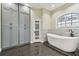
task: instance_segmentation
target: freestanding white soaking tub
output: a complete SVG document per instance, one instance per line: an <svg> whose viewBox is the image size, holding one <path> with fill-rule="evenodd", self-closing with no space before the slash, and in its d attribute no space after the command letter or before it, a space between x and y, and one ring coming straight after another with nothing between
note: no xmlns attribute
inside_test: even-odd
<svg viewBox="0 0 79 59"><path fill-rule="evenodd" d="M54 34L48 33L47 35L48 39L48 43L64 51L69 52L74 52L76 49L78 45L79 41L79 37L67 37Z"/></svg>

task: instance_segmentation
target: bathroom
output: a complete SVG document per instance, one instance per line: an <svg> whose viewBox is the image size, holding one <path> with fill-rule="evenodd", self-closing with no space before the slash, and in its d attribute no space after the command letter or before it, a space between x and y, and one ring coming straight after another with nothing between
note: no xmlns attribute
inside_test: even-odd
<svg viewBox="0 0 79 59"><path fill-rule="evenodd" d="M27 56L39 56L37 55L43 56L41 55L46 56L66 56L64 55L71 56L76 56L74 55L78 56L79 54L79 46L78 42L79 44L78 38L79 40L79 27L78 29L79 25L79 3L0 3L0 55L4 56L5 55L9 55L9 56L13 55L16 56L16 55L20 54L22 57L22 55ZM17 51L17 54L16 53ZM37 54L34 54L35 53Z"/></svg>

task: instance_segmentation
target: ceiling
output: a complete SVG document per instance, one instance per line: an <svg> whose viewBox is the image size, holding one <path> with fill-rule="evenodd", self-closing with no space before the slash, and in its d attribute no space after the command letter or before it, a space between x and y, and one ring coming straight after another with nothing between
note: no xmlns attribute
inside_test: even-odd
<svg viewBox="0 0 79 59"><path fill-rule="evenodd" d="M29 6L33 8L43 8L48 10L51 11L64 5L66 3L28 3ZM51 6L54 5L54 7Z"/></svg>

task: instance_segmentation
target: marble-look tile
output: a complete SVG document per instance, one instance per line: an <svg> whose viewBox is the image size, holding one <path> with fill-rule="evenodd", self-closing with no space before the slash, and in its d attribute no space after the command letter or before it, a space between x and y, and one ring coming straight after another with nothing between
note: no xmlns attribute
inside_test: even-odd
<svg viewBox="0 0 79 59"><path fill-rule="evenodd" d="M2 51L1 54L3 56L62 56L64 55L60 53L54 50L53 50L50 48L41 43L35 43L31 44L19 47L6 50Z"/></svg>

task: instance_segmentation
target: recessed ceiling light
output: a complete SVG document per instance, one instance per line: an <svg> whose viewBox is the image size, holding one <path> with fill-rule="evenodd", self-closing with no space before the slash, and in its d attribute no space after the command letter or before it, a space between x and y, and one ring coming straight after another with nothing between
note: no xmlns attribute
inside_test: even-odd
<svg viewBox="0 0 79 59"><path fill-rule="evenodd" d="M52 7L55 7L54 3L53 5L52 3Z"/></svg>

